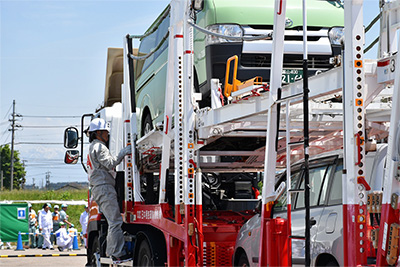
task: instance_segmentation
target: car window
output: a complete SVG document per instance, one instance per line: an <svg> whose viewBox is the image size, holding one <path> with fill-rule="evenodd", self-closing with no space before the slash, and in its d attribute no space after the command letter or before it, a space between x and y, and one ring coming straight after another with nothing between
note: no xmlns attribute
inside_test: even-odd
<svg viewBox="0 0 400 267"><path fill-rule="evenodd" d="M333 165L330 165L326 174L323 182L321 191L320 196L318 202L314 205L321 205L325 204L327 195L328 193L329 179L330 179L333 167Z"/></svg>
<svg viewBox="0 0 400 267"><path fill-rule="evenodd" d="M287 191L285 187L284 192L277 200L274 206L274 212L283 211L287 210ZM300 180L300 179L302 172L300 168L297 168L299 169L293 171L291 175L291 189L293 189L297 187ZM294 199L292 195L292 205ZM286 177L286 173L282 174Z"/></svg>
<svg viewBox="0 0 400 267"><path fill-rule="evenodd" d="M154 49L154 48L156 44L156 31L148 36L142 39L140 44L139 51L139 56L143 56L149 54L152 49ZM144 70L153 62L154 58L154 54L144 60L143 64L137 69L138 73L143 73Z"/></svg>
<svg viewBox="0 0 400 267"><path fill-rule="evenodd" d="M343 162L336 167L336 169L333 178L332 184L328 201L328 205L331 205L342 204L342 178Z"/></svg>
<svg viewBox="0 0 400 267"><path fill-rule="evenodd" d="M161 45L160 46L155 53L155 58L157 58L168 46L168 37L167 39L163 39L167 36L168 29L169 27L170 19L168 15L161 23L158 28L156 32L157 32L156 43L155 45L157 46Z"/></svg>
<svg viewBox="0 0 400 267"><path fill-rule="evenodd" d="M310 192L310 206L317 206L319 202L318 202L320 195L322 186L325 180L326 175L328 175L333 167L329 166L324 165L326 166L321 166L316 168L312 168L309 170ZM305 207L304 202L304 192L301 192L297 194L297 199L295 207L296 209ZM324 191L324 194L321 194L321 200L323 200L319 203L323 203L323 201L325 198L326 193ZM303 178L300 185L300 189L304 189L304 178ZM326 188L325 186L325 190L326 192ZM322 199L322 195L323 197L324 199Z"/></svg>
<svg viewBox="0 0 400 267"><path fill-rule="evenodd" d="M137 65L137 72L139 75L145 71L155 60L168 46L168 39L163 40L168 31L169 23L169 15L157 26L157 30L142 39L140 44L139 51L139 56L142 56L148 54L152 51L157 48L154 54L149 57L145 59L143 63Z"/></svg>

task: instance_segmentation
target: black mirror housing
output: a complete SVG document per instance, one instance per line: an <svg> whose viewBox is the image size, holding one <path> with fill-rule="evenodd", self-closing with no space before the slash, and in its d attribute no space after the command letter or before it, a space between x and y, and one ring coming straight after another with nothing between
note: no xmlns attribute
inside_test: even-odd
<svg viewBox="0 0 400 267"><path fill-rule="evenodd" d="M69 127L65 130L64 135L64 147L68 149L73 149L77 147L79 138L78 129L74 127Z"/></svg>
<svg viewBox="0 0 400 267"><path fill-rule="evenodd" d="M193 0L192 5L193 9L197 11L201 11L203 9L204 5L204 0Z"/></svg>
<svg viewBox="0 0 400 267"><path fill-rule="evenodd" d="M77 150L68 150L67 152L66 150L64 161L67 164L76 164L78 162L79 156L79 151Z"/></svg>

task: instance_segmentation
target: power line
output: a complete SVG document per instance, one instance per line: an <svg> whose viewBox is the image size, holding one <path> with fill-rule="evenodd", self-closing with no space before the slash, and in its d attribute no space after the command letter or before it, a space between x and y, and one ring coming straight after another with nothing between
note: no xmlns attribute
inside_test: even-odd
<svg viewBox="0 0 400 267"><path fill-rule="evenodd" d="M15 145L60 145L64 143L61 142L19 142L15 143Z"/></svg>
<svg viewBox="0 0 400 267"><path fill-rule="evenodd" d="M30 118L81 118L81 116L49 116L33 115L22 115L23 117Z"/></svg>
<svg viewBox="0 0 400 267"><path fill-rule="evenodd" d="M54 126L38 125L28 125L26 126L21 126L24 128L38 128L42 129L47 128L64 128L71 127L71 126ZM77 125L72 125L73 128L74 127L80 127Z"/></svg>
<svg viewBox="0 0 400 267"><path fill-rule="evenodd" d="M6 114L3 119L6 119L9 114L10 111L13 106L14 105L10 105L9 109L6 113Z"/></svg>

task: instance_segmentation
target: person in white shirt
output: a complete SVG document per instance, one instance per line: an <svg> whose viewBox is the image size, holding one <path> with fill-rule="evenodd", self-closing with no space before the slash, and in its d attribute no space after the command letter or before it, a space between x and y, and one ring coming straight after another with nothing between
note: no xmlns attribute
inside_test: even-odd
<svg viewBox="0 0 400 267"><path fill-rule="evenodd" d="M64 222L60 222L59 224L60 228L55 232L56 240L58 246L58 250L61 251L65 250L63 249L67 249L70 251L72 250L73 244L73 239L67 232L67 231L65 227L65 223Z"/></svg>
<svg viewBox="0 0 400 267"><path fill-rule="evenodd" d="M87 246L86 242L87 230L88 219L89 211L87 203L85 206L85 210L80 216L80 223L82 227L82 233L85 246L86 248Z"/></svg>
<svg viewBox="0 0 400 267"><path fill-rule="evenodd" d="M37 223L37 215L34 209L32 209L32 207L31 203L28 203L29 213L29 225L30 243L30 248L36 248L37 244L36 243L36 236L35 238Z"/></svg>
<svg viewBox="0 0 400 267"><path fill-rule="evenodd" d="M53 225L52 214L50 211L51 205L47 203L43 205L43 210L40 211L38 217L39 226L39 230L42 232L43 238L43 242L42 249L44 250L48 248L51 250L55 250L54 249L50 241L50 236L53 229Z"/></svg>

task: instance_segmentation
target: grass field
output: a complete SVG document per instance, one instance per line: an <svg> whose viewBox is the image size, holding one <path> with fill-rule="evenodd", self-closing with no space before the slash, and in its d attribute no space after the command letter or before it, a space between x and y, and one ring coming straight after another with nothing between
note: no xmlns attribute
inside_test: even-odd
<svg viewBox="0 0 400 267"><path fill-rule="evenodd" d="M0 201L5 200L19 200L23 201L36 200L57 200L62 202L64 200L87 200L87 189L81 190L61 191L47 190L49 191L40 190L21 190L5 191L1 191L0 196ZM74 224L79 233L81 230L81 226L79 222L80 215L84 210L84 205L68 205L67 212L69 216L69 221ZM38 213L42 208L43 204L32 204L32 208ZM52 207L51 211L54 211L54 206L56 203L51 203ZM61 204L57 203L59 205L61 210Z"/></svg>

